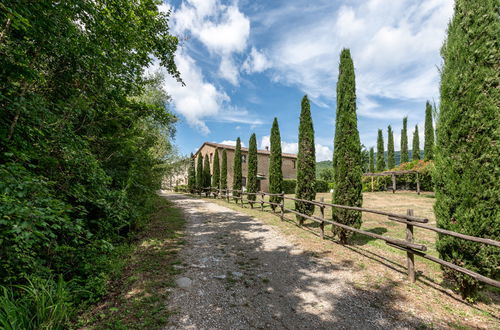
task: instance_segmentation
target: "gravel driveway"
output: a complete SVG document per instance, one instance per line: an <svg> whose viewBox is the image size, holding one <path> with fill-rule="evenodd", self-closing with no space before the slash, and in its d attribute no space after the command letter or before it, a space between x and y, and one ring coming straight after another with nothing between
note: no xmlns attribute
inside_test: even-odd
<svg viewBox="0 0 500 330"><path fill-rule="evenodd" d="M421 326L423 321L392 309L384 305L385 299L393 299L390 286L381 288L376 294L352 286L354 266L346 260L335 263L302 250L272 227L264 224L253 218L213 203L183 195L166 193L165 197L174 202L184 211L186 218L186 246L179 254L184 263L180 268L182 272L177 279L178 286L173 290L167 305L174 313L170 318L168 329L394 329L415 328Z"/></svg>

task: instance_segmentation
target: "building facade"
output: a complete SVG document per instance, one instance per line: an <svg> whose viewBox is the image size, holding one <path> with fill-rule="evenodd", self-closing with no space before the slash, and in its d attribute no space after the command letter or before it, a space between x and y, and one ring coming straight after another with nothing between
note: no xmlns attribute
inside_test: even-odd
<svg viewBox="0 0 500 330"><path fill-rule="evenodd" d="M197 164L197 158L208 155L210 163L210 171L213 175L213 161L215 153L219 152L219 160L222 161L222 151L226 149L227 159L227 184L229 189L231 189L233 185L234 162L235 146L213 143L209 142L205 142L198 150L194 156ZM257 150L258 174L258 191L269 192L269 166L270 152L267 150ZM282 153L282 171L284 179L296 179L296 166L297 156L294 154ZM242 163L243 188L247 186L248 168L248 148L241 147Z"/></svg>

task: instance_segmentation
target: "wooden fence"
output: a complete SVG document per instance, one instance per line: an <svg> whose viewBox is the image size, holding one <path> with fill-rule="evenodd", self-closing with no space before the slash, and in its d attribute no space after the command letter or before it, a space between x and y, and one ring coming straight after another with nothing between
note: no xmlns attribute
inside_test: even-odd
<svg viewBox="0 0 500 330"><path fill-rule="evenodd" d="M273 213L279 210L279 215L282 221L286 212L288 212L319 223L320 235L324 240L324 230L325 224L329 224L360 234L385 241L389 245L407 252L407 269L408 279L412 282L416 281L414 256L416 255L457 271L466 274L479 281L495 287L500 288L500 282L436 257L426 254L427 248L424 244L418 244L414 242L414 227L417 227L429 230L442 234L448 235L470 241L500 247L500 242L492 239L480 238L442 229L427 225L428 219L420 217L414 216L413 210L409 209L406 214L398 214L372 209L333 204L324 202L323 198L319 201L310 201L287 196L283 193L279 194L275 194L264 192L251 193L240 190L224 189L205 188L194 192L200 194L204 193L207 196L224 199L228 202L232 200L243 207L246 202L252 208L260 206L260 210L263 211L266 204L271 206ZM338 208L387 216L388 220L406 224L406 239L404 240L388 237L348 226L326 218L324 212L326 207ZM292 200L312 204L320 208L320 216L306 215L294 210L285 207L285 200ZM279 202L271 202L265 200L265 196L275 196ZM248 199L248 196L255 196L255 198ZM299 220L299 225L303 224Z"/></svg>

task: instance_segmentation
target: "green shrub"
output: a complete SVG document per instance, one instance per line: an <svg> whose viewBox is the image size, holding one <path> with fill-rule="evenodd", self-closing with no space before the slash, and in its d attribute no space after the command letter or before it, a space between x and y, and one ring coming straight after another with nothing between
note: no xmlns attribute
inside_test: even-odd
<svg viewBox="0 0 500 330"><path fill-rule="evenodd" d="M295 180L297 179L284 179L282 182L282 188L284 193L287 194L295 194L297 181Z"/></svg>
<svg viewBox="0 0 500 330"><path fill-rule="evenodd" d="M315 186L316 192L322 193L329 192L329 183L323 180L316 180L316 182Z"/></svg>
<svg viewBox="0 0 500 330"><path fill-rule="evenodd" d="M174 191L177 192L187 192L189 190L187 185L178 185L174 187Z"/></svg>

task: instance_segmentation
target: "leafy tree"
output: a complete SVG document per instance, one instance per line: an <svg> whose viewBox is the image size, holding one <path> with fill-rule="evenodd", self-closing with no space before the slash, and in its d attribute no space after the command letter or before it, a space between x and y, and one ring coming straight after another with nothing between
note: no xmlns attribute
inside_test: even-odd
<svg viewBox="0 0 500 330"><path fill-rule="evenodd" d="M203 188L210 188L211 184L211 172L210 165L209 156L207 153L204 157L203 172L202 176L203 184Z"/></svg>
<svg viewBox="0 0 500 330"><path fill-rule="evenodd" d="M204 187L203 165L203 155L200 153L198 156L196 172L196 186L198 190Z"/></svg>
<svg viewBox="0 0 500 330"><path fill-rule="evenodd" d="M214 160L213 166L212 188L219 189L220 187L220 169L219 152L217 148L215 151L213 162Z"/></svg>
<svg viewBox="0 0 500 330"><path fill-rule="evenodd" d="M357 125L356 106L355 79L354 67L349 49L343 49L340 56L339 76L337 84L337 95L336 128L334 146L334 158L333 158L335 190L333 196L333 202L336 204L361 207L362 203L362 170L361 147ZM337 208L333 208L332 215L334 221L354 227L359 228L361 225L361 212ZM333 234L337 236L342 243L347 242L352 233L333 225Z"/></svg>
<svg viewBox="0 0 500 330"><path fill-rule="evenodd" d="M193 193L196 188L196 175L195 162L195 158L191 152L190 159L190 163L188 171L188 188L191 193Z"/></svg>
<svg viewBox="0 0 500 330"><path fill-rule="evenodd" d="M257 147L257 142L255 133L253 133L250 138L249 142L248 161L248 169L247 188L248 193L256 193L258 188L257 173L258 168ZM248 200L256 201L256 195L248 195Z"/></svg>
<svg viewBox="0 0 500 330"><path fill-rule="evenodd" d="M369 153L369 171L370 173L374 173L375 171L375 160L374 149L375 148L371 147Z"/></svg>
<svg viewBox="0 0 500 330"><path fill-rule="evenodd" d="M223 189L227 189L227 156L226 149L223 149L222 154L221 170L220 179L220 188Z"/></svg>
<svg viewBox="0 0 500 330"><path fill-rule="evenodd" d="M378 172L384 171L386 168L385 164L384 147L383 134L381 129L378 130L377 149L377 153L376 168Z"/></svg>
<svg viewBox="0 0 500 330"><path fill-rule="evenodd" d="M475 1L456 0L454 15L449 25L447 38L441 50L444 62L441 72L440 101L440 110L437 125L437 142L435 156L436 169L434 174L436 201L434 208L438 227L478 237L497 239L500 235L499 221L500 217L500 203L499 156L500 152L499 135L500 119L498 115L498 102L500 98L498 65L500 61L498 49L498 2L493 0ZM437 245L441 258L497 280L500 276L500 255L496 247L484 245L444 235L439 235ZM469 276L444 268L446 277L454 281L464 297L474 297L480 284Z"/></svg>
<svg viewBox="0 0 500 330"><path fill-rule="evenodd" d="M242 164L241 145L241 141L239 137L238 137L236 141L236 146L234 159L233 174L233 190L241 190L242 188ZM240 196L240 192L233 192L233 195L238 196Z"/></svg>
<svg viewBox="0 0 500 330"><path fill-rule="evenodd" d="M433 109L429 101L426 102L425 119L425 134L424 139L425 137L424 148L424 160L432 160L434 157L434 131L432 117L432 113Z"/></svg>
<svg viewBox="0 0 500 330"><path fill-rule="evenodd" d="M407 124L407 117L403 117L403 127L401 131L401 139L400 160L400 164L405 163L409 161L408 148Z"/></svg>
<svg viewBox="0 0 500 330"><path fill-rule="evenodd" d="M323 168L319 173L319 179L323 181L329 182L333 182L334 176L333 168Z"/></svg>
<svg viewBox="0 0 500 330"><path fill-rule="evenodd" d="M388 129L388 161L387 159L389 169L392 169L396 166L395 161L394 145L394 141L393 132L391 127L389 124Z"/></svg>
<svg viewBox="0 0 500 330"><path fill-rule="evenodd" d="M369 152L363 144L361 147L361 155L363 167L362 169L363 173L369 172L370 161L369 158Z"/></svg>
<svg viewBox="0 0 500 330"><path fill-rule="evenodd" d="M419 160L420 158L419 136L418 129L418 124L417 126L416 124L415 129L413 136L412 158L412 160Z"/></svg>
<svg viewBox="0 0 500 330"><path fill-rule="evenodd" d="M316 175L315 171L316 167L315 153L314 132L313 124L311 116L309 100L306 95L302 98L299 128L298 144L297 169L296 198L311 201L315 199L316 195L316 191L315 187L316 183ZM295 208L297 211L306 215L312 215L314 211L314 204L297 201L295 203ZM301 224L304 220L302 216L296 216Z"/></svg>
<svg viewBox="0 0 500 330"><path fill-rule="evenodd" d="M278 194L283 192L283 185L282 162L282 154L280 133L277 118L274 118L271 130L270 139L270 149L269 172L269 187L270 193ZM281 198L278 196L270 196L270 202L277 203L281 202ZM274 210L276 206L271 205L272 209Z"/></svg>

